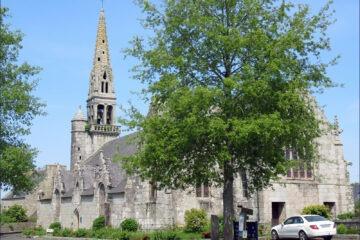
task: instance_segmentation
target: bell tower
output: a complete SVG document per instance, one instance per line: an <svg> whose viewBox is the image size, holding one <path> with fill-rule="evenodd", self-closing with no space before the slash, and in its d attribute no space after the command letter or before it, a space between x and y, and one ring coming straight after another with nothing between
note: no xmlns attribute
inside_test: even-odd
<svg viewBox="0 0 360 240"><path fill-rule="evenodd" d="M90 82L87 103L87 118L90 125L90 130L95 130L97 125L99 130L104 128L100 127L105 125L107 130L112 130L113 134L117 134L117 129L111 127L115 125L115 114L116 98L109 53L108 42L106 31L105 16L103 8L100 12L96 41L95 52L93 62L93 67L90 76Z"/></svg>
<svg viewBox="0 0 360 240"><path fill-rule="evenodd" d="M72 121L72 142L71 169L75 170L75 166L80 164L107 142L119 136L120 130L118 126L116 126L116 117L115 113L116 105L116 100L114 82L110 60L108 41L106 31L105 14L102 8L99 15L94 57L92 69L90 74L88 95L87 102L87 117L83 117L80 110L78 112Z"/></svg>

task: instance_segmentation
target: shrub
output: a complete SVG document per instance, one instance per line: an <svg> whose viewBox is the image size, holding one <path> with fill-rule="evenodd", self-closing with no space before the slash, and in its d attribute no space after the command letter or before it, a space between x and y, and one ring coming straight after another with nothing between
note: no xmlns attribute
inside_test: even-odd
<svg viewBox="0 0 360 240"><path fill-rule="evenodd" d="M190 232L200 232L204 229L208 222L206 213L202 208L201 210L197 209L190 209L192 210L187 210L185 213L185 231Z"/></svg>
<svg viewBox="0 0 360 240"><path fill-rule="evenodd" d="M62 227L60 222L54 222L50 224L49 228L55 230L60 230Z"/></svg>
<svg viewBox="0 0 360 240"><path fill-rule="evenodd" d="M176 232L172 231L155 231L151 237L151 240L179 240L180 238L178 237Z"/></svg>
<svg viewBox="0 0 360 240"><path fill-rule="evenodd" d="M346 233L347 234L356 234L360 235L360 229L349 227L351 228L347 228Z"/></svg>
<svg viewBox="0 0 360 240"><path fill-rule="evenodd" d="M45 228L44 230L42 227L36 227L34 228L30 228L23 230L22 234L26 236L26 237L37 236L42 236L46 234Z"/></svg>
<svg viewBox="0 0 360 240"><path fill-rule="evenodd" d="M347 230L346 226L343 224L339 224L337 227L337 234L346 234L346 230Z"/></svg>
<svg viewBox="0 0 360 240"><path fill-rule="evenodd" d="M27 219L26 211L22 206L15 204L7 209L4 213L9 219L12 219L16 221L14 222L26 222L28 218Z"/></svg>
<svg viewBox="0 0 360 240"><path fill-rule="evenodd" d="M120 225L121 229L124 231L135 232L139 229L139 225L136 220L131 218L128 218L124 220Z"/></svg>
<svg viewBox="0 0 360 240"><path fill-rule="evenodd" d="M12 217L8 216L4 213L2 214L0 214L0 224L8 223L12 223L16 222L16 219Z"/></svg>
<svg viewBox="0 0 360 240"><path fill-rule="evenodd" d="M66 228L61 231L61 236L64 237L70 237L74 235L73 231L70 229Z"/></svg>
<svg viewBox="0 0 360 240"><path fill-rule="evenodd" d="M98 230L104 228L105 228L105 218L104 216L100 216L93 221L92 229L94 230Z"/></svg>
<svg viewBox="0 0 360 240"><path fill-rule="evenodd" d="M325 217L325 218L329 218L331 214L329 208L324 205L310 205L302 209L302 214L306 214L319 215Z"/></svg>
<svg viewBox="0 0 360 240"><path fill-rule="evenodd" d="M86 237L90 235L89 232L89 230L80 228L78 229L74 232L74 236L77 237Z"/></svg>
<svg viewBox="0 0 360 240"><path fill-rule="evenodd" d="M352 218L354 217L354 213L350 212L345 212L347 213L344 213L337 215L337 218L341 220L353 219Z"/></svg>

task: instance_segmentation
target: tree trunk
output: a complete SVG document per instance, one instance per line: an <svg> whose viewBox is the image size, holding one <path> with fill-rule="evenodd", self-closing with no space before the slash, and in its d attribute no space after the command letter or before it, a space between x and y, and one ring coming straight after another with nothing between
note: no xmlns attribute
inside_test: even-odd
<svg viewBox="0 0 360 240"><path fill-rule="evenodd" d="M233 228L234 205L233 198L233 180L234 182L233 173L231 167L231 166L228 162L224 162L224 177L223 198L223 205L224 227L224 240L233 240L234 233Z"/></svg>

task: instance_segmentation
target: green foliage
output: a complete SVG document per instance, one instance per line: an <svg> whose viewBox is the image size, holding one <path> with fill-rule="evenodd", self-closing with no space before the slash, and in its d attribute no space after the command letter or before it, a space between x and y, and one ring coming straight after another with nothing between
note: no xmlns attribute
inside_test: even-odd
<svg viewBox="0 0 360 240"><path fill-rule="evenodd" d="M339 224L337 227L337 234L346 234L347 228L344 224Z"/></svg>
<svg viewBox="0 0 360 240"><path fill-rule="evenodd" d="M345 212L347 213L338 214L337 217L338 219L343 220L351 219L355 216L353 212Z"/></svg>
<svg viewBox="0 0 360 240"><path fill-rule="evenodd" d="M355 216L359 218L360 218L360 200L357 200L355 203L355 210L354 208L355 212Z"/></svg>
<svg viewBox="0 0 360 240"><path fill-rule="evenodd" d="M240 173L255 177L246 177L249 193L266 187L281 174L285 174L290 163L284 156L284 148L296 148L300 158L307 162L316 160L316 147L313 140L320 136L319 120L315 117L314 100L310 97L311 93L335 85L326 74L327 67L333 65L336 59L325 63L321 58L321 53L331 50L326 31L332 21L328 3L313 16L305 4L298 6L287 1L240 0L236 1L218 0L195 1L191 0L166 1L161 5L145 0L138 0L145 15L144 26L155 33L148 39L134 38L132 47L127 54L137 58L140 63L134 69L134 77L145 84L144 98L152 103L149 114L144 116L134 106L127 111L129 118L120 120L122 124L139 131L137 143L141 146L135 155L122 158L122 165L129 172L158 183L158 188L182 189L206 182L221 185L225 182L230 184ZM224 211L226 239L232 239L232 220L231 211ZM234 209L231 188L224 188L224 209Z"/></svg>
<svg viewBox="0 0 360 240"><path fill-rule="evenodd" d="M122 231L118 229L108 228L102 228L95 231L93 229L92 236L93 237L101 239L114 239L125 240L129 240L130 238L130 234L127 232Z"/></svg>
<svg viewBox="0 0 360 240"><path fill-rule="evenodd" d="M88 233L92 230L89 230L80 228L76 230L73 235L76 237L87 237L91 234Z"/></svg>
<svg viewBox="0 0 360 240"><path fill-rule="evenodd" d="M105 218L104 216L100 216L93 221L92 229L94 230L98 230L104 228L105 228Z"/></svg>
<svg viewBox="0 0 360 240"><path fill-rule="evenodd" d="M132 232L136 232L139 228L139 224L138 223L135 219L129 218L128 218L123 221L122 222L120 225L121 229L124 231Z"/></svg>
<svg viewBox="0 0 360 240"><path fill-rule="evenodd" d="M302 213L303 214L319 215L324 217L326 218L330 218L331 214L329 208L324 205L310 205L308 206L303 208Z"/></svg>
<svg viewBox="0 0 360 240"><path fill-rule="evenodd" d="M7 223L14 222L25 222L29 219L28 218L26 214L26 209L25 209L20 205L15 204L7 209L6 211L5 209L1 215L1 222L9 222Z"/></svg>
<svg viewBox="0 0 360 240"><path fill-rule="evenodd" d="M58 229L62 229L61 223L59 222L54 222L50 224L49 227L49 228L54 230L56 229L60 230Z"/></svg>
<svg viewBox="0 0 360 240"><path fill-rule="evenodd" d="M204 209L191 209L185 211L185 231L190 232L202 232L208 223L207 215Z"/></svg>
<svg viewBox="0 0 360 240"><path fill-rule="evenodd" d="M21 233L27 237L38 236L42 236L46 234L45 228L44 230L42 227L36 227L34 228L30 228L26 229Z"/></svg>
<svg viewBox="0 0 360 240"><path fill-rule="evenodd" d="M0 214L0 224L9 223L11 223L16 222L16 218L15 220L14 218L7 215L3 212L3 213Z"/></svg>
<svg viewBox="0 0 360 240"><path fill-rule="evenodd" d="M337 234L360 234L360 228L351 227L349 228L347 227L343 224L339 224L337 227Z"/></svg>
<svg viewBox="0 0 360 240"><path fill-rule="evenodd" d="M258 230L259 232L259 236L266 236L270 234L271 226L270 224L259 224Z"/></svg>
<svg viewBox="0 0 360 240"><path fill-rule="evenodd" d="M35 166L33 160L37 152L24 142L24 136L29 134L32 120L37 116L43 114L43 110L44 104L40 103L39 99L33 95L38 82L31 79L39 73L39 68L31 66L27 63L19 64L18 57L20 48L22 48L21 43L23 36L19 31L11 31L9 26L6 22L8 18L8 9L0 7L0 16L1 20L0 35L0 112L0 173L0 188L7 190L11 188L20 191L22 190L27 191L32 189L34 185L32 175Z"/></svg>
<svg viewBox="0 0 360 240"><path fill-rule="evenodd" d="M66 237L70 237L74 236L74 232L71 230L73 229L65 228L61 230L60 231L61 235L59 236Z"/></svg>
<svg viewBox="0 0 360 240"><path fill-rule="evenodd" d="M177 240L182 239L178 237L176 232L170 231L155 231L151 236L151 240Z"/></svg>

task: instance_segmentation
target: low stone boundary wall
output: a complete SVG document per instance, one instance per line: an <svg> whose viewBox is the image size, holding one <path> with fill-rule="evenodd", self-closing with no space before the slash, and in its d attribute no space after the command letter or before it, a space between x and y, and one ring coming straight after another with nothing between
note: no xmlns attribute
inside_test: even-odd
<svg viewBox="0 0 360 240"><path fill-rule="evenodd" d="M20 222L18 223L8 223L1 225L0 226L0 235L3 234L15 233L19 233L23 231L24 229L28 228L32 228L36 226L36 223L34 222Z"/></svg>
<svg viewBox="0 0 360 240"><path fill-rule="evenodd" d="M359 229L360 227L360 217L359 219L343 220L337 220L334 222L338 225L343 224L348 228L354 228Z"/></svg>

